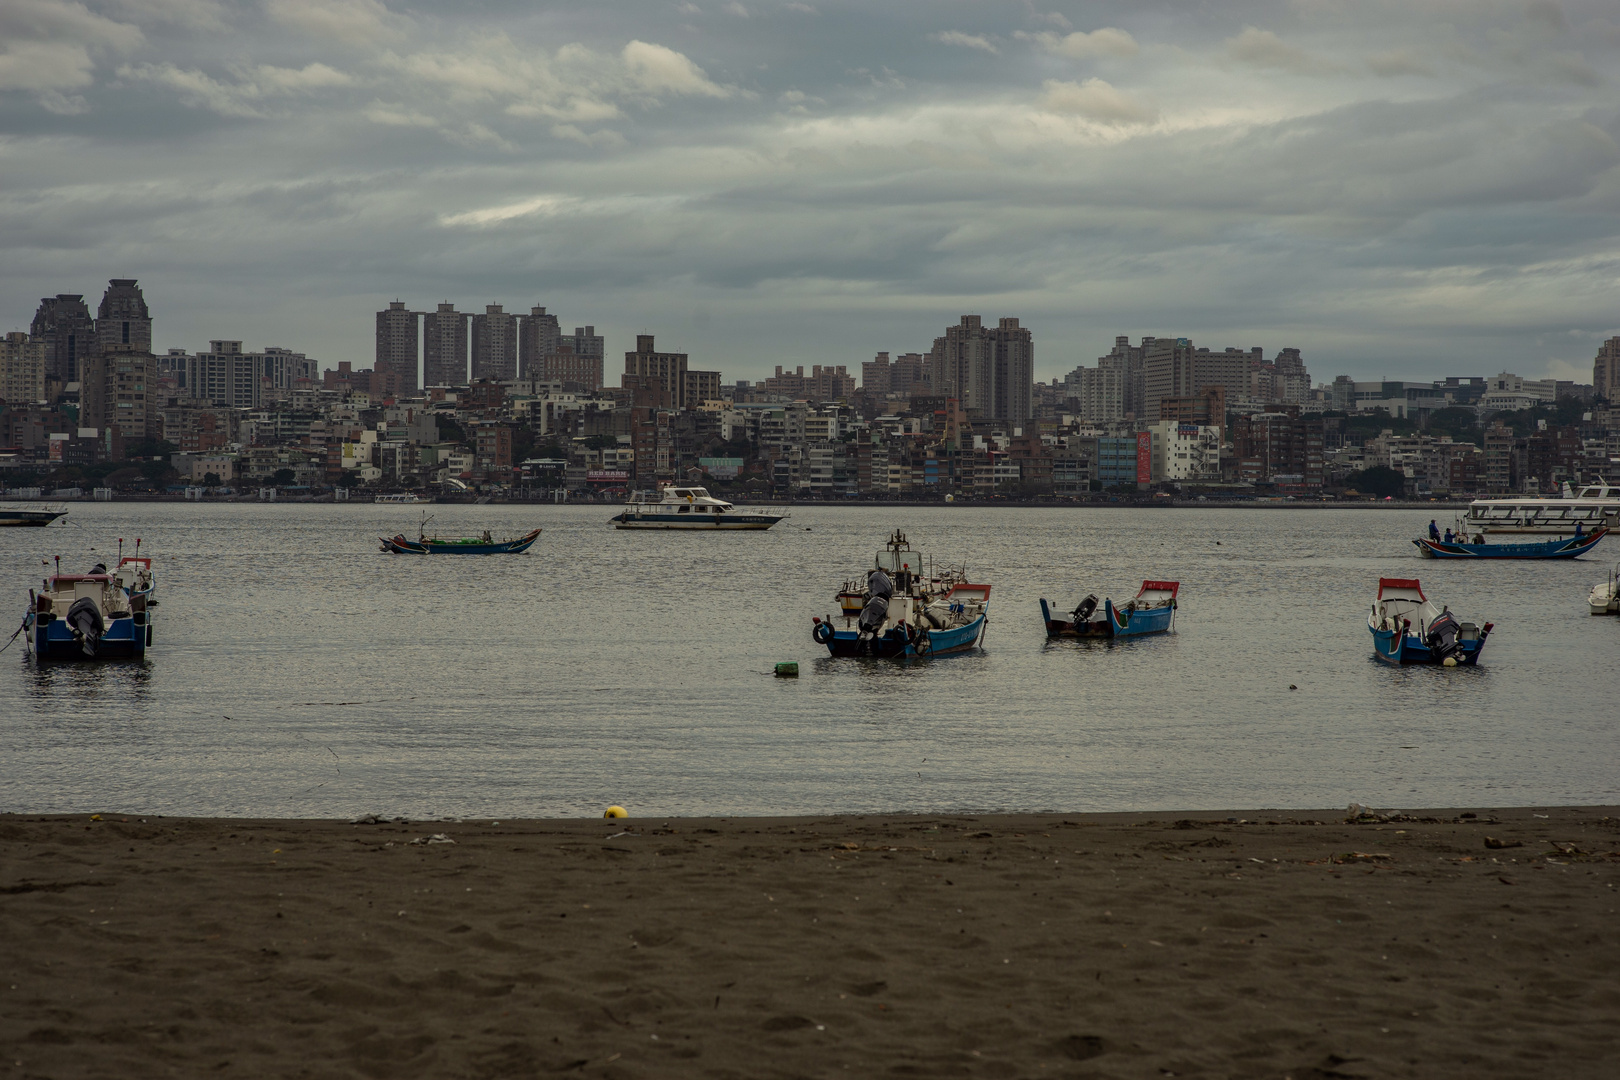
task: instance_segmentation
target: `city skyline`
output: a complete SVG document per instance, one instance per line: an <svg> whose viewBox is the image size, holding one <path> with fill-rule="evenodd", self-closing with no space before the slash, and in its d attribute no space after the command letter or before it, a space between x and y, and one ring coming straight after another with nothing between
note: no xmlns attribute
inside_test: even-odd
<svg viewBox="0 0 1620 1080"><path fill-rule="evenodd" d="M140 279L164 316L154 348L194 348L220 337L294 347L328 365L370 363L373 312L402 297L522 315L537 303L597 327L613 356L645 332L736 378L925 349L942 317L1012 312L1041 339L1033 375L1059 378L1117 334L1191 337L1218 347L1279 343L1301 348L1317 371L1394 380L1450 370L1580 379L1599 343L1620 332L1613 266L1619 240L1620 122L1609 79L1620 27L1606 4L1317 6L1255 0L1190 10L1174 5L937 5L900 11L834 3L394 6L375 0L274 0L265 4L26 1L0 9L0 185L0 330L23 330L41 295L82 291L116 274Z"/></svg>

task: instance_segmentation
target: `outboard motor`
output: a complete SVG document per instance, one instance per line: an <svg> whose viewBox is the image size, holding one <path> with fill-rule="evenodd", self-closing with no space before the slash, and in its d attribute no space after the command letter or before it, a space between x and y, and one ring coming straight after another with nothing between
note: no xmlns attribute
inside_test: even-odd
<svg viewBox="0 0 1620 1080"><path fill-rule="evenodd" d="M94 657L97 643L106 630L99 605L96 600L90 597L81 597L73 603L66 614L65 621L79 640L85 655Z"/></svg>
<svg viewBox="0 0 1620 1080"><path fill-rule="evenodd" d="M95 566L94 565L88 573L95 575L108 573L107 566L103 563L98 562Z"/></svg>
<svg viewBox="0 0 1620 1080"><path fill-rule="evenodd" d="M1087 621L1097 608L1098 598L1094 593L1085 597L1071 614L1072 622L1079 624Z"/></svg>
<svg viewBox="0 0 1620 1080"><path fill-rule="evenodd" d="M1426 643L1435 662L1442 663L1448 658L1457 657L1460 652L1458 639L1461 628L1457 620L1447 609L1430 624L1426 638Z"/></svg>

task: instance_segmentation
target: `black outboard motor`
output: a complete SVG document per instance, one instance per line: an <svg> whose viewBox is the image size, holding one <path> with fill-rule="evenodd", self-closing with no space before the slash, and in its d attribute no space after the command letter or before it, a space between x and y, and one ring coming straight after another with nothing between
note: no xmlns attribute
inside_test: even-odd
<svg viewBox="0 0 1620 1080"><path fill-rule="evenodd" d="M104 574L108 573L107 566L103 563L98 562L89 572L91 574Z"/></svg>
<svg viewBox="0 0 1620 1080"><path fill-rule="evenodd" d="M1098 604L1098 598L1094 593L1084 598L1071 615L1073 623L1079 624L1087 621L1094 612Z"/></svg>
<svg viewBox="0 0 1620 1080"><path fill-rule="evenodd" d="M1457 657L1461 650L1458 641L1460 625L1447 609L1429 625L1425 643L1429 647L1433 660L1437 663L1442 663L1448 658Z"/></svg>
<svg viewBox="0 0 1620 1080"><path fill-rule="evenodd" d="M80 597L70 607L64 619L80 642L85 655L94 657L97 643L106 630L99 605L96 600L90 597Z"/></svg>
<svg viewBox="0 0 1620 1080"><path fill-rule="evenodd" d="M864 604L858 620L857 654L865 654L871 646L876 635L886 620L889 599L893 593L893 585L889 578L880 569L869 572L868 585L869 594Z"/></svg>

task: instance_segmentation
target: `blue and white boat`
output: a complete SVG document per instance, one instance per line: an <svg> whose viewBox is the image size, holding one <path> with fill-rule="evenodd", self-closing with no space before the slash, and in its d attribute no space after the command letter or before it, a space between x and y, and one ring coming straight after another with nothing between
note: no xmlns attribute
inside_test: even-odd
<svg viewBox="0 0 1620 1080"><path fill-rule="evenodd" d="M1460 542L1420 537L1413 540L1422 556L1439 559L1565 559L1578 557L1592 550L1610 531L1601 525L1589 534L1538 542L1494 544L1466 542L1466 534Z"/></svg>
<svg viewBox="0 0 1620 1080"><path fill-rule="evenodd" d="M657 494L634 493L619 515L610 519L617 529L670 529L712 531L765 530L789 516L788 512L774 509L740 511L732 504L709 494L705 488L696 486L664 485Z"/></svg>
<svg viewBox="0 0 1620 1080"><path fill-rule="evenodd" d="M142 658L151 642L152 628L146 592L131 593L121 585L118 577L98 565L91 574L56 574L44 580L41 592L30 591L30 604L23 623L30 651L41 660L96 660Z"/></svg>
<svg viewBox="0 0 1620 1080"><path fill-rule="evenodd" d="M898 659L956 654L980 648L987 628L991 585L968 582L965 568L933 572L931 561L911 549L902 532L897 530L884 551L877 554L873 566L887 575L894 591L886 598L874 596L862 585L863 605L861 610L852 610L845 600L854 594L852 584L837 595L843 609L840 627L831 615L812 619L813 640L827 647L832 657L869 657ZM873 612L871 629L862 630L860 620L867 607Z"/></svg>
<svg viewBox="0 0 1620 1080"><path fill-rule="evenodd" d="M1424 595L1419 580L1380 578L1378 594L1371 607L1368 623L1378 659L1391 664L1440 664L1446 666L1475 665L1494 624L1487 621L1482 628L1471 622L1461 622L1445 608L1438 608Z"/></svg>
<svg viewBox="0 0 1620 1080"><path fill-rule="evenodd" d="M1071 612L1058 612L1044 597L1040 601L1047 637L1117 638L1162 633L1171 631L1178 603L1179 581L1145 580L1134 598L1118 609L1106 597L1099 612L1096 595L1089 595Z"/></svg>

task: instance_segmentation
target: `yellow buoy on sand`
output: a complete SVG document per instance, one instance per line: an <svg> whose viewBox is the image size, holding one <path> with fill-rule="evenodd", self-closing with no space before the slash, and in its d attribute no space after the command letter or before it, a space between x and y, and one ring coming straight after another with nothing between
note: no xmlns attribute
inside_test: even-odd
<svg viewBox="0 0 1620 1080"><path fill-rule="evenodd" d="M620 819L628 817L628 813L622 806L616 805L612 805L606 809L603 816L607 819Z"/></svg>

